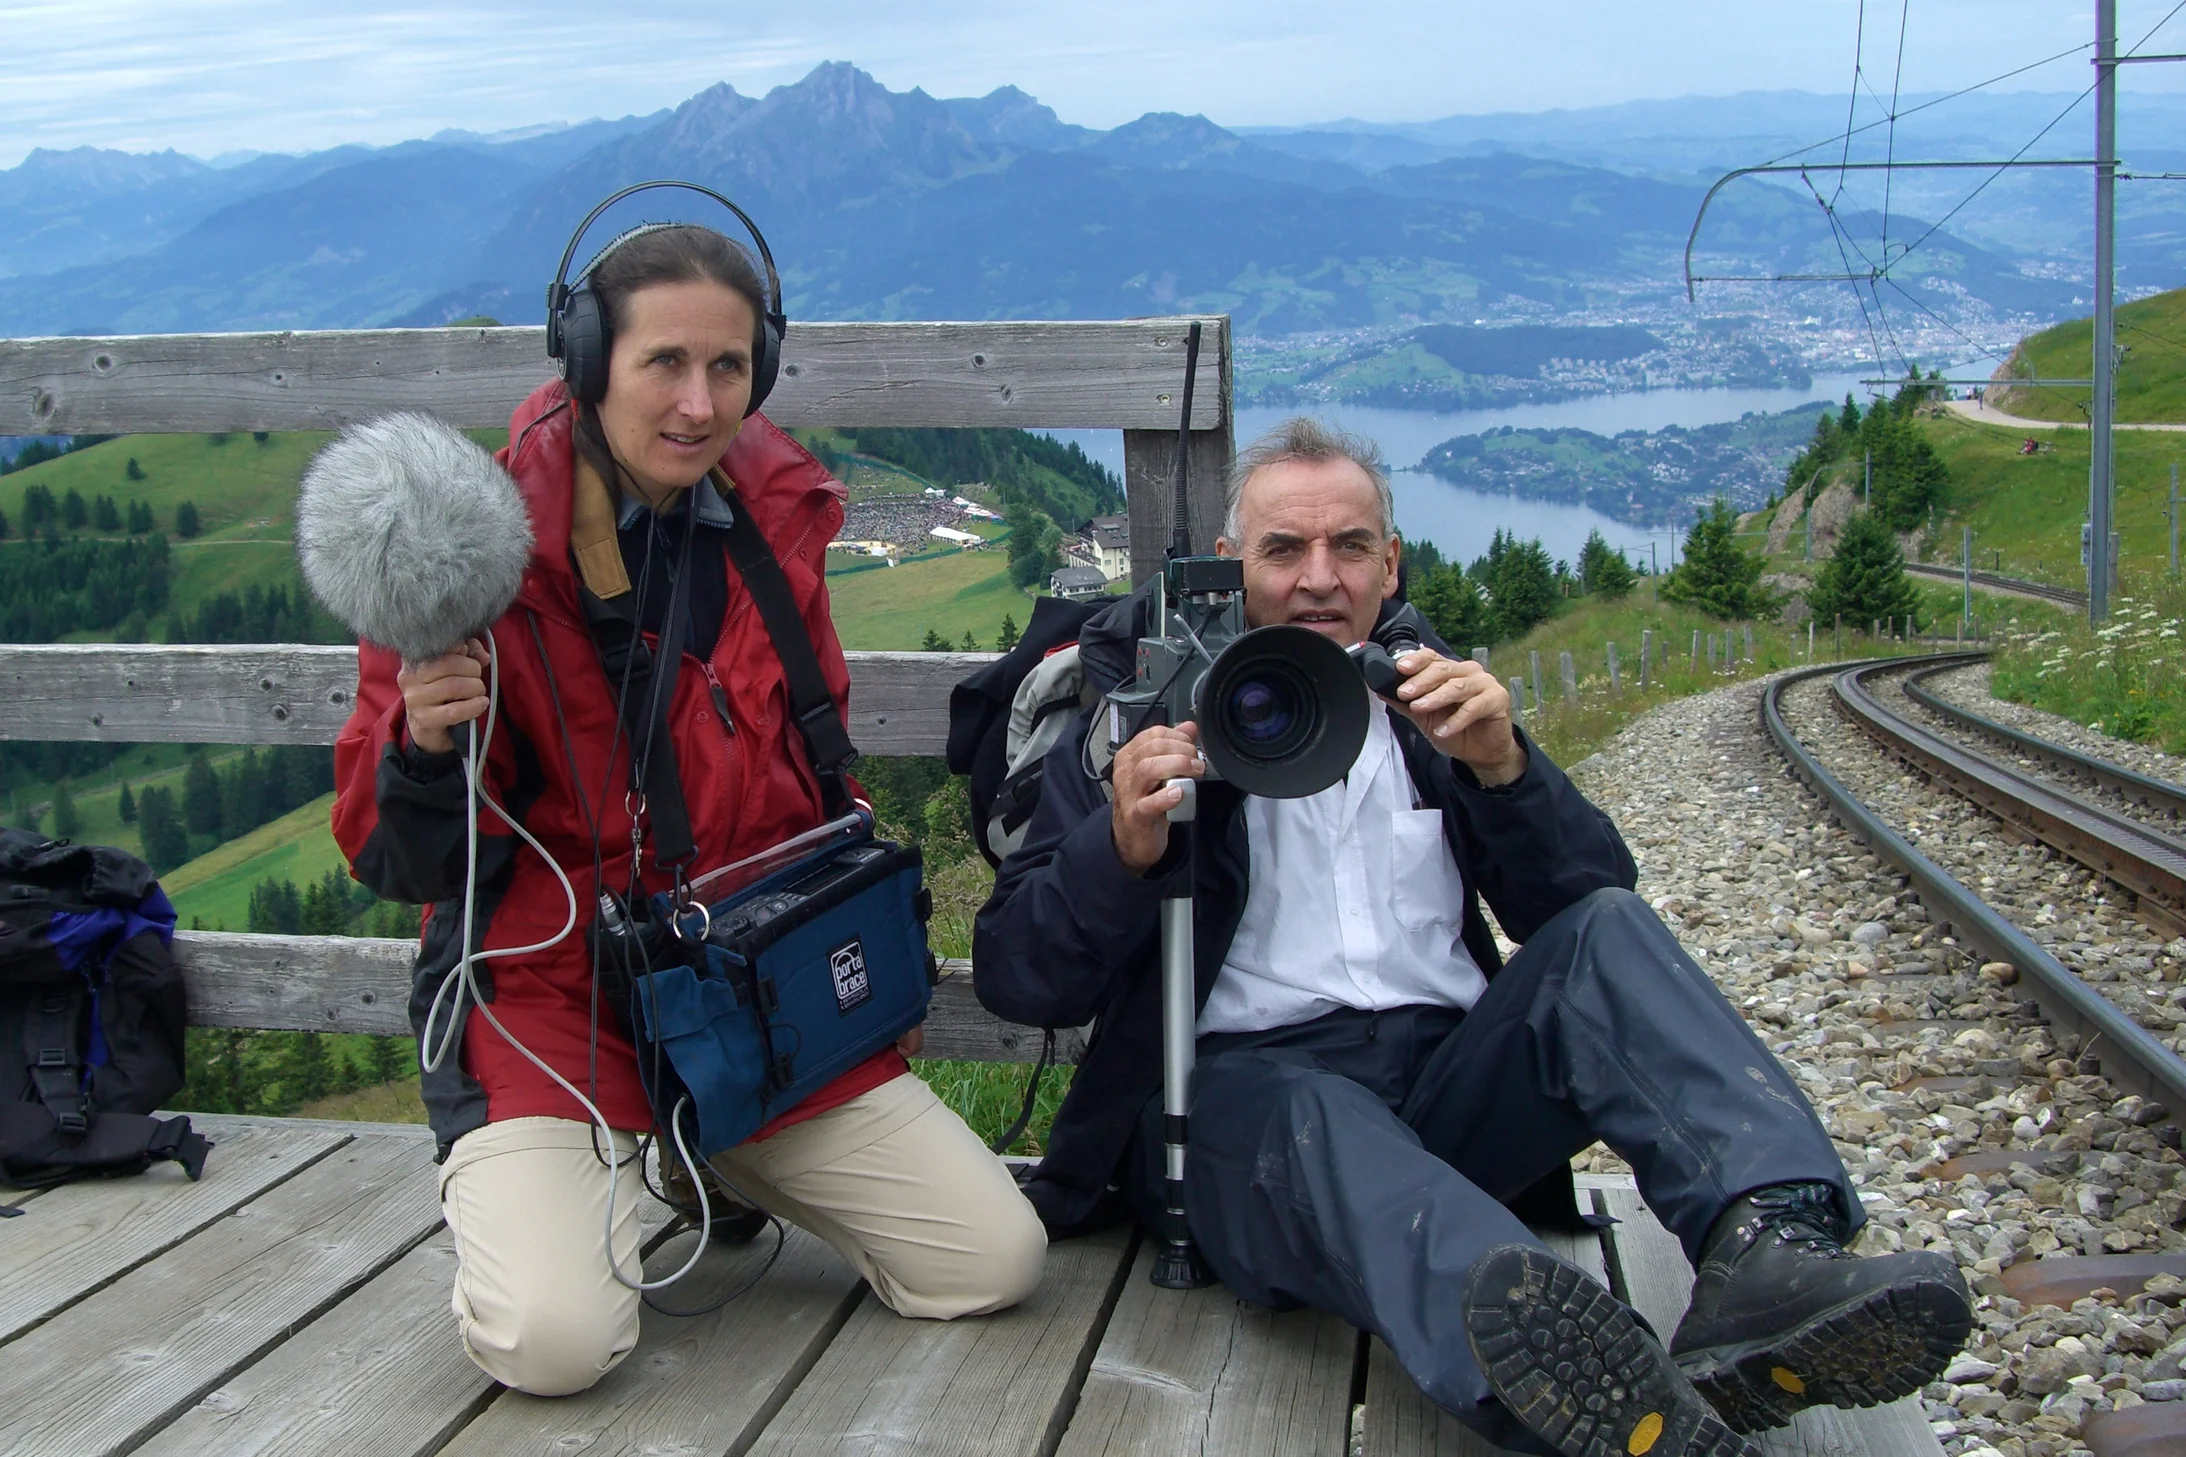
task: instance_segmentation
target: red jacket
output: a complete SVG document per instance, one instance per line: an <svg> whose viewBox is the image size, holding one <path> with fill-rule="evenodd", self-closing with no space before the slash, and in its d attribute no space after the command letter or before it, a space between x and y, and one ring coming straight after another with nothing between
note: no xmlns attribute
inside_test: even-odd
<svg viewBox="0 0 2186 1457"><path fill-rule="evenodd" d="M616 737L614 697L579 604L570 547L573 465L572 416L562 384L544 385L515 411L501 461L523 489L537 543L516 604L492 629L499 670L498 721L488 762L492 795L545 846L569 878L580 906L577 930L548 951L477 964L496 1016L532 1051L589 1094L613 1127L641 1131L652 1123L632 1050L609 1007L595 1008L587 934L597 899L594 853L608 889L629 884L631 847L627 737ZM672 734L697 852L694 873L750 855L825 819L819 786L793 722L779 658L732 566L727 611L710 661L687 654L674 692ZM457 756L424 754L408 743L394 653L360 644L357 703L337 743L333 831L357 878L382 897L428 905L410 1006L412 1025L422 1034L428 1009L456 955L465 856L464 791ZM842 522L843 489L812 456L762 416L752 416L720 464L777 553L838 704L847 705L848 675L824 590L824 549ZM462 1058L423 1076L424 1098L442 1150L482 1123L538 1114L581 1120L584 1111L474 1014L462 1032ZM569 907L552 870L488 810L480 814L478 941L486 949L542 942L562 927ZM892 1048L836 1081L766 1130L809 1116L907 1070ZM667 889L648 845L642 877L646 890Z"/></svg>

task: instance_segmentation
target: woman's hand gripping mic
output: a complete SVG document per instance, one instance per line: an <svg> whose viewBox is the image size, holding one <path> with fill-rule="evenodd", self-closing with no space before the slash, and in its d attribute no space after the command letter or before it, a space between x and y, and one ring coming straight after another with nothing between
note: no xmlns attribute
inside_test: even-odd
<svg viewBox="0 0 2186 1457"><path fill-rule="evenodd" d="M438 754L451 752L456 748L452 729L480 718L488 708L487 672L490 659L485 644L473 637L457 650L414 664L405 663L395 678L403 697L409 738L420 751Z"/></svg>

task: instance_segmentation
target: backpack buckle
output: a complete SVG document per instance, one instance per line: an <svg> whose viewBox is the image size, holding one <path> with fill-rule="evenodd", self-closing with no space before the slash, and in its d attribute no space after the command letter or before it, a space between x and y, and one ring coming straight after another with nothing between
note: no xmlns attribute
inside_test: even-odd
<svg viewBox="0 0 2186 1457"><path fill-rule="evenodd" d="M68 1069L74 1065L74 1060L68 1048L39 1048L33 1066L40 1068Z"/></svg>

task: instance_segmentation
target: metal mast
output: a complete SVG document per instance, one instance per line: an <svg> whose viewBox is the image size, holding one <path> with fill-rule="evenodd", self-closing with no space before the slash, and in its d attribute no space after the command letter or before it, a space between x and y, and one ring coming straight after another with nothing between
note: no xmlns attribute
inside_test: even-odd
<svg viewBox="0 0 2186 1457"><path fill-rule="evenodd" d="M2113 431L2115 367L2114 289L2116 142L2116 0L2096 0L2096 56L2095 244L2088 564L2089 616L2092 624L2106 620L2115 588L2111 549L2114 483Z"/></svg>

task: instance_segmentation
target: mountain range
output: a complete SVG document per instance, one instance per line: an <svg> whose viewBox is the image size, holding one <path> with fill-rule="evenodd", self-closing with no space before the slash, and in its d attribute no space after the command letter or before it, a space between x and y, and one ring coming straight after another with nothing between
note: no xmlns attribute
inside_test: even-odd
<svg viewBox="0 0 2186 1457"><path fill-rule="evenodd" d="M1676 295L1676 258L1715 163L1690 133L1711 125L1702 102L1657 120L1685 128L1685 140L1658 144L1652 167L1614 136L1620 123L1573 112L1382 130L1362 123L1271 133L1230 131L1198 116L1155 113L1106 131L1072 125L1016 87L956 100L888 90L855 66L835 62L755 99L720 83L661 113L491 136L449 132L396 146L256 157L222 168L169 152L39 151L0 175L0 336L428 324L479 314L531 323L569 229L595 200L635 180L679 176L729 192L766 226L794 318L1107 317L1187 310L1228 310L1246 335L1471 320L1512 299L1558 310ZM2002 235L1979 242L1955 219L1895 270L1904 281L2002 313L2056 317L2070 302L2072 283ZM1836 271L1843 267L1828 229L1806 194L1760 181L1727 191L1708 215L1708 260L1752 271ZM704 206L654 195L622 205L591 236L662 213L711 221ZM1727 98L1755 116L1791 115L1778 132L1805 126L1809 101ZM2174 228L2140 269L2186 265L2186 229ZM1846 226L1872 231L1877 218L1853 210Z"/></svg>

